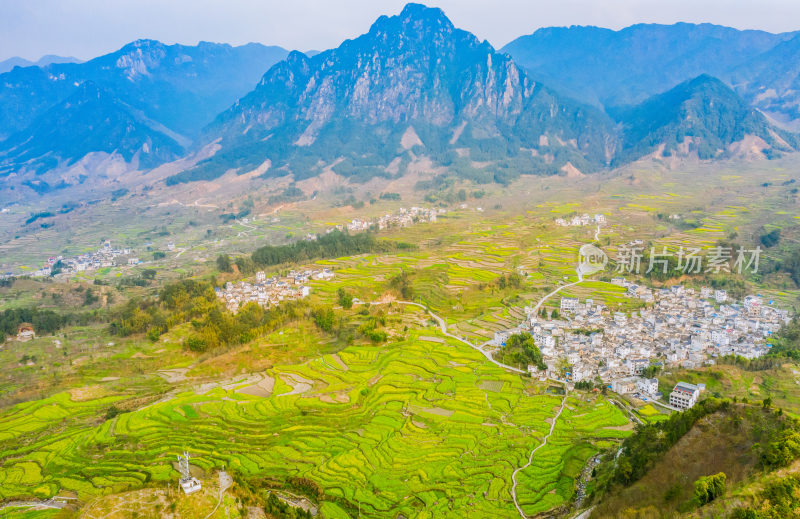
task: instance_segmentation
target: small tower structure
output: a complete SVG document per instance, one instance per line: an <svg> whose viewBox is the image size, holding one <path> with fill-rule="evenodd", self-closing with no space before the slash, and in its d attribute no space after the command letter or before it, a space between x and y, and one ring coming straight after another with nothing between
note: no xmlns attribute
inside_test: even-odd
<svg viewBox="0 0 800 519"><path fill-rule="evenodd" d="M200 490L201 486L200 482L190 474L189 465L190 456L189 456L188 452L184 452L184 456L178 455L179 472L181 473L180 485L186 495L191 494Z"/></svg>

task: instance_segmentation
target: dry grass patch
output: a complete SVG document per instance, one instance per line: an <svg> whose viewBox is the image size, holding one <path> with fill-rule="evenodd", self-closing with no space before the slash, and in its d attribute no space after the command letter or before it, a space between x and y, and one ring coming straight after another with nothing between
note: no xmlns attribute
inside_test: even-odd
<svg viewBox="0 0 800 519"><path fill-rule="evenodd" d="M97 399L108 395L109 394L107 390L101 386L97 385L90 386L86 386L69 390L71 400L77 402L82 402Z"/></svg>

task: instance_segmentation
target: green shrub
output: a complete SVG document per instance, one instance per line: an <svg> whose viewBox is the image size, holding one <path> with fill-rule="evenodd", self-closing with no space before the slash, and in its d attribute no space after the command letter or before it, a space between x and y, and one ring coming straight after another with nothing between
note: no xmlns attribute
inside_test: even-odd
<svg viewBox="0 0 800 519"><path fill-rule="evenodd" d="M337 296L339 304L345 309L351 309L353 305L353 296L340 287L337 290Z"/></svg>
<svg viewBox="0 0 800 519"><path fill-rule="evenodd" d="M228 273L233 271L232 264L230 257L226 254L219 254L216 260L217 269L221 272L225 272Z"/></svg>
<svg viewBox="0 0 800 519"><path fill-rule="evenodd" d="M694 485L695 491L694 495L698 502L702 505L706 504L723 495L725 491L726 475L722 472L721 472L714 475L704 476L695 481Z"/></svg>
<svg viewBox="0 0 800 519"><path fill-rule="evenodd" d="M334 311L330 308L320 308L313 311L312 314L315 324L322 330L326 332L330 332L334 329L335 319Z"/></svg>

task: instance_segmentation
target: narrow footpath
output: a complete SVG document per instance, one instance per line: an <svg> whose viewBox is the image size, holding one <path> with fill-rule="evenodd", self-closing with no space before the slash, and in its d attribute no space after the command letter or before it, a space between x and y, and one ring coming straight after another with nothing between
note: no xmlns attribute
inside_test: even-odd
<svg viewBox="0 0 800 519"><path fill-rule="evenodd" d="M565 393L558 411L553 419L548 433L540 444L531 451L526 464L516 469L512 474L512 485L511 492L514 504L521 517L527 519L527 516L522 509L518 501L516 492L517 482L517 473L529 467L532 463L533 457L537 450L546 445L549 438L552 434L555 428L557 420L565 406L568 395L565 385Z"/></svg>

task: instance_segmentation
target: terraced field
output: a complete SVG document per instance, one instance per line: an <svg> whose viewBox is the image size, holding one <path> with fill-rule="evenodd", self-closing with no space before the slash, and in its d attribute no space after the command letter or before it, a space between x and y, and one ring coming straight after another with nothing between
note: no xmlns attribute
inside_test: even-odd
<svg viewBox="0 0 800 519"><path fill-rule="evenodd" d="M553 288L553 283L574 281L578 249L584 243L569 236L553 235L551 230L542 228L540 220L517 217L513 226L488 222L473 225L467 230L457 231L459 225L464 226L461 215L452 215L454 228L449 242L434 250L422 250L390 255L366 255L318 261L320 265L331 267L336 271L336 278L331 282L314 284L313 293L327 302L335 301L335 291L341 287L352 291L364 300L374 300L380 295L382 287L394 276L403 271L413 272L414 300L422 301L436 312L446 316L448 324L468 339L479 342L489 339L495 331L517 326L525 317L523 310L526 301L518 301L512 305L503 299L509 294L497 288L499 278L516 272L524 274L525 289L519 297L533 301ZM445 232L435 224L427 224L399 230L394 237L400 241L419 242L422 238L421 228L433 228L439 237ZM588 296L594 292L597 300L621 301L616 287L606 284L596 284L583 290ZM586 230L588 243L592 235Z"/></svg>
<svg viewBox="0 0 800 519"><path fill-rule="evenodd" d="M388 346L357 346L301 364L276 367L264 374L275 381L270 396L254 396L247 390L253 383L253 376L204 393L185 391L166 401L95 424L65 427L65 415L91 409L96 413L114 401L111 395L80 401L63 394L34 404L19 405L0 416L2 467L0 471L0 498L7 499L33 495L43 498L70 490L82 500L145 486L162 485L177 478L172 462L179 451L190 450L195 465L206 471L223 466L245 477L265 477L277 482L297 475L315 481L324 491L323 515L336 518L336 510L352 516L359 504L364 517L434 517L463 516L465 510L481 517L513 517L516 513L509 495L511 471L525 463L528 452L539 443L560 400L527 379L504 372L470 349L438 334L434 329L424 329ZM620 412L601 397L570 398L549 442L535 457L518 490L525 511L535 513L568 503L573 495L573 483L586 459L611 440L625 434L613 428L627 422ZM35 422L17 420L23 414L37 417Z"/></svg>
<svg viewBox="0 0 800 519"><path fill-rule="evenodd" d="M388 344L374 345L320 331L309 318L273 331L233 350L195 355L180 346L191 324L178 325L154 345L142 337L123 340L107 336L106 327L73 328L60 335L63 350L46 337L0 352L8 368L26 374L30 390L8 384L0 395L31 401L0 409L0 500L73 496L86 503L161 492L176 481L175 455L188 449L197 470L209 481L218 467L262 485L285 489L290 477L306 477L322 488L320 512L326 518L368 517L518 517L510 496L511 475L541 442L562 399L536 381L505 372L468 347L441 335L421 309L406 307L387 324ZM497 198L493 210L453 209L437 221L383 232L379 238L418 245L417 249L317 261L337 272L332 282L313 281L309 308L330 307L354 328L363 322L358 304L349 312L338 307L337 289L342 288L363 301L390 301L398 292L389 287L393 276L408 271L414 296L444 318L451 332L478 343L524 319L523 309L560 285L574 281L578 247L594 240L595 227L555 227L552 219L575 212L603 213L609 218L598 241L610 256L632 239L669 247L710 245L737 232L744 235L763 224L788 227L796 218L777 187L765 195L761 183L789 177L775 169L727 177L709 171L645 171L634 164L615 177L587 177L581 187L572 180L527 178ZM127 212L108 208L119 231L110 239L122 243L153 240L160 249L171 239L187 253L175 252L158 265L159 278L213 274L213 258L221 251L238 257L262 243L279 242L353 218L352 208L342 206L306 212L312 202L260 215L246 227L236 222L219 226L219 211L164 205L147 224L117 224ZM590 456L630 433L625 416L602 396L571 392L546 444L533 455L531 466L518 473L517 497L527 515L567 507L574 497L575 482ZM779 377L736 374L719 378L699 372L680 374L681 379L706 383L710 390L756 399L772 394L776 404L796 414L797 388L780 382ZM623 288L588 279L563 291L563 296L590 297L626 312L642 304L627 297ZM1 249L27 259L32 236L23 235ZM782 301L797 301L798 290L776 285L761 292ZM6 290L4 306L29 305L37 301L30 292L19 294ZM643 420L661 420L666 416L651 405L638 409ZM95 227L75 237L75 242L97 243ZM522 285L503 289L500 280L521 273ZM664 218L674 213L697 222L696 229ZM106 420L106 413L113 404L133 411ZM169 214L174 237L162 235L161 221ZM19 362L24 348L39 359L31 366ZM108 283L121 275L117 270L98 273ZM50 517L53 511L25 517ZM376 215L384 208L369 206Z"/></svg>

